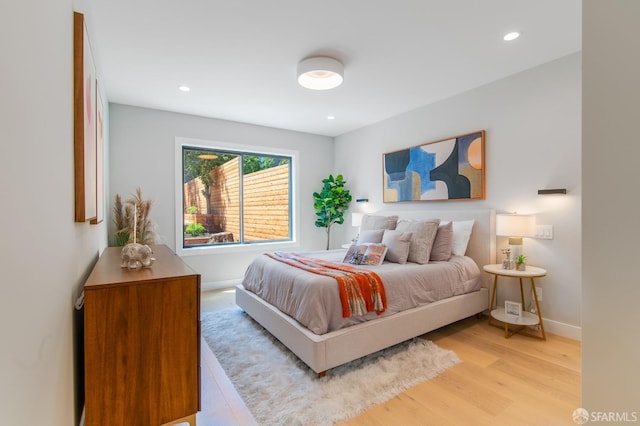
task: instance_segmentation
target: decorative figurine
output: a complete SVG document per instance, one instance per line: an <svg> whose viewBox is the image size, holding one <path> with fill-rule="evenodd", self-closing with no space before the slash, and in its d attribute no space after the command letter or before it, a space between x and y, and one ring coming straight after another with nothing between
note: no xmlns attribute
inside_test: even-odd
<svg viewBox="0 0 640 426"><path fill-rule="evenodd" d="M131 243L124 246L121 253L121 257L122 261L121 266L122 268L126 267L129 269L138 269L151 266L155 260L152 256L153 252L150 246L136 243Z"/></svg>
<svg viewBox="0 0 640 426"><path fill-rule="evenodd" d="M121 251L121 268L125 267L131 270L139 269L151 266L156 259L152 257L153 252L150 246L137 243L136 238L137 210L137 206L134 206L133 243L126 244Z"/></svg>
<svg viewBox="0 0 640 426"><path fill-rule="evenodd" d="M508 270L513 269L511 259L511 249L509 248L504 248L506 249L501 249L502 254L503 253L504 257L502 263L502 268L506 270Z"/></svg>

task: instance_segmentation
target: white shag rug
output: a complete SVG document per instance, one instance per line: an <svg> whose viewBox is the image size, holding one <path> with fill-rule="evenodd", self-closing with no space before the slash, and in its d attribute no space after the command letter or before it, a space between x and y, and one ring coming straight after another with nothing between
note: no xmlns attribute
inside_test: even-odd
<svg viewBox="0 0 640 426"><path fill-rule="evenodd" d="M262 425L329 425L355 416L373 406L388 400L417 384L434 377L460 361L455 353L438 347L432 342L419 337L330 370L325 377L321 378L269 333L239 308L231 308L221 311L204 313L201 319L202 334L231 381L258 423Z"/></svg>

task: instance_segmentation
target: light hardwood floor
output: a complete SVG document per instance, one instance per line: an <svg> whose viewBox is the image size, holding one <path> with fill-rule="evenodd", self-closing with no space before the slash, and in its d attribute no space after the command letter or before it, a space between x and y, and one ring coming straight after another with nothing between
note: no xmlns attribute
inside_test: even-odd
<svg viewBox="0 0 640 426"><path fill-rule="evenodd" d="M502 330L488 325L486 318L481 320L470 318L439 329L423 336L443 348L453 350L462 361L431 380L421 383L394 398L342 423L349 426L364 425L573 425L572 412L580 406L581 347L579 342L547 333L547 342L519 335L506 339ZM256 424L207 346L203 341L202 410L197 416L198 425L245 425ZM234 305L234 291L213 291L202 293L202 312L222 309Z"/></svg>

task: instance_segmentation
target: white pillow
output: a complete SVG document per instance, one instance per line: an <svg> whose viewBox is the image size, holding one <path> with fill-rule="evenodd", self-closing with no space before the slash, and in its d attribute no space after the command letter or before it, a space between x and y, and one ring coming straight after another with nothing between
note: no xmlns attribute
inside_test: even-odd
<svg viewBox="0 0 640 426"><path fill-rule="evenodd" d="M474 220L468 220L466 221L453 221L453 238L452 255L461 256L465 255L472 231L474 223ZM440 223L443 225L449 223L445 221Z"/></svg>

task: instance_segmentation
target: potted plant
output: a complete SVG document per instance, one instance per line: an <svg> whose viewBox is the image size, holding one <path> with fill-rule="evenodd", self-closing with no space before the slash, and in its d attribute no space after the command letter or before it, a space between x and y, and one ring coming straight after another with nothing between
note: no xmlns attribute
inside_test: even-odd
<svg viewBox="0 0 640 426"><path fill-rule="evenodd" d="M501 249L502 253L503 253L504 257L502 261L502 268L506 270L512 269L511 258L511 249L509 248L508 248Z"/></svg>
<svg viewBox="0 0 640 426"><path fill-rule="evenodd" d="M347 209L352 199L349 190L345 189L346 182L342 175L338 175L334 178L331 174L329 177L323 180L323 187L321 191L313 193L314 201L314 206L317 218L315 222L315 227L322 227L326 228L327 238L326 248L328 251L330 244L330 233L331 225L335 223L340 224L344 223L344 213Z"/></svg>
<svg viewBox="0 0 640 426"><path fill-rule="evenodd" d="M190 223L186 228L185 233L190 235L194 237L201 235L203 235L206 231L203 225L199 223Z"/></svg>
<svg viewBox="0 0 640 426"><path fill-rule="evenodd" d="M206 244L210 242L211 236L207 232L206 228L202 224L197 222L193 222L188 224L185 228L184 233L185 233L184 240L184 245L195 245Z"/></svg>
<svg viewBox="0 0 640 426"><path fill-rule="evenodd" d="M519 271L525 271L526 269L526 262L527 256L523 254L521 254L516 257L516 269Z"/></svg>

